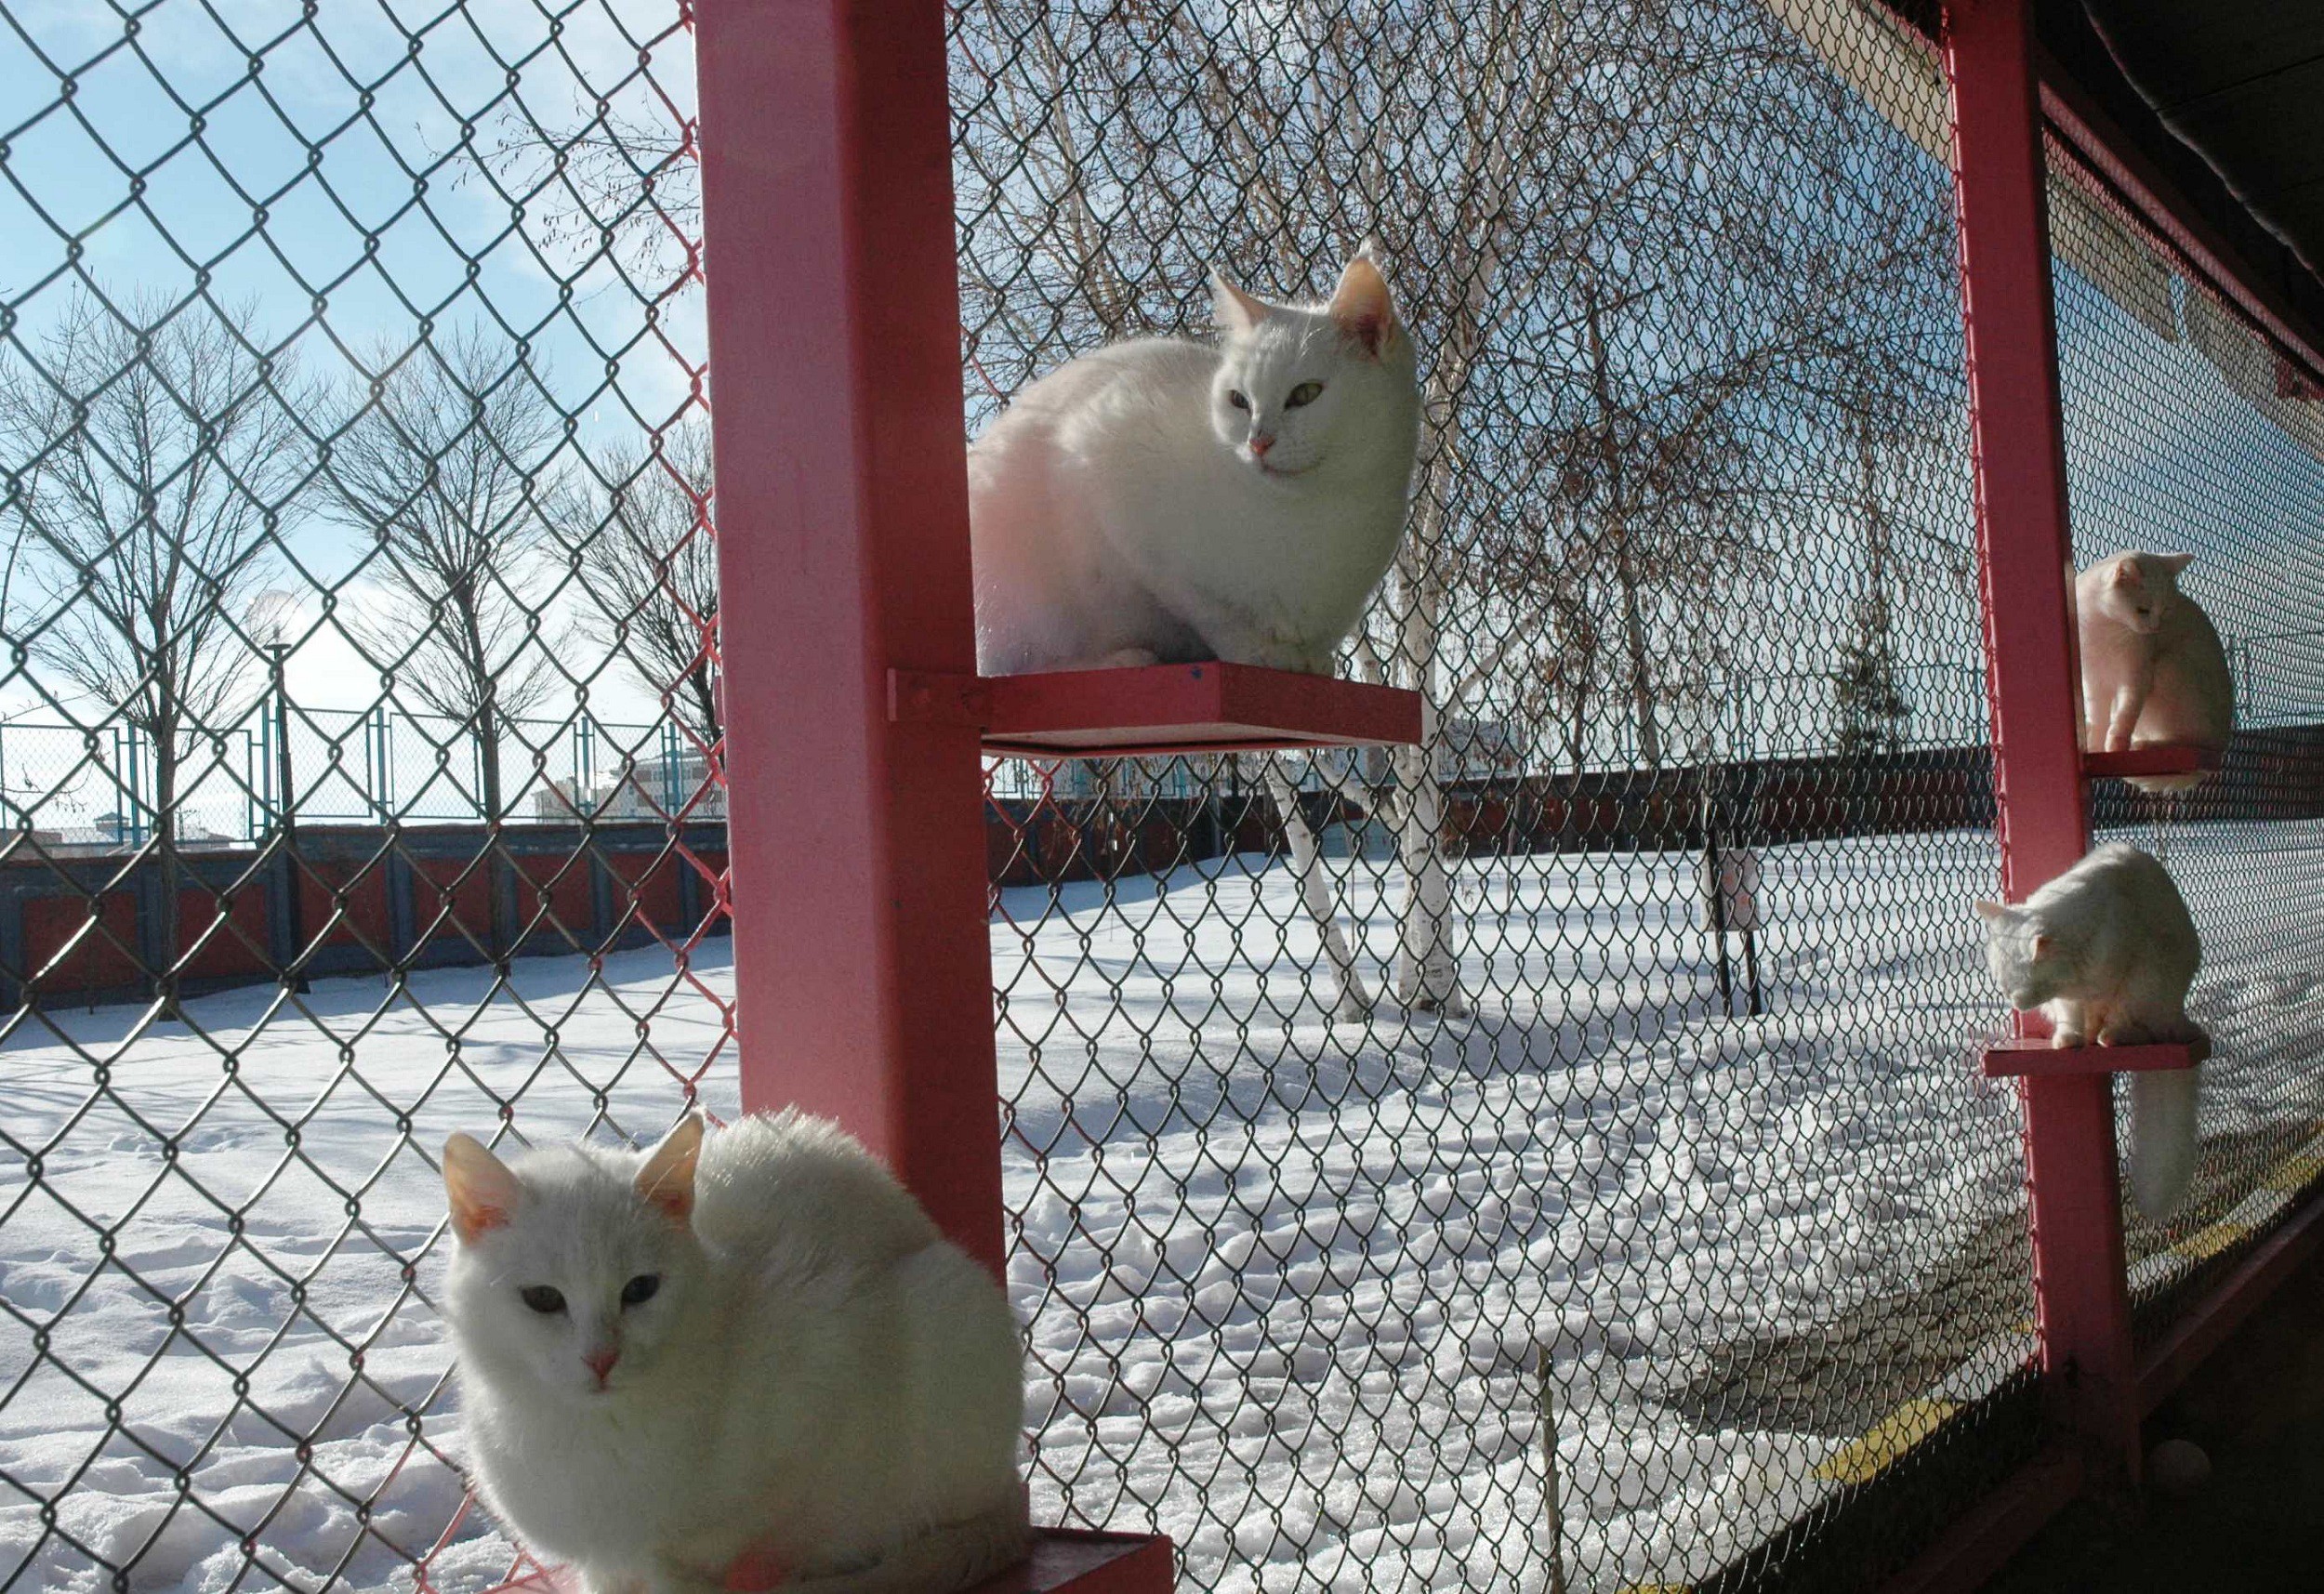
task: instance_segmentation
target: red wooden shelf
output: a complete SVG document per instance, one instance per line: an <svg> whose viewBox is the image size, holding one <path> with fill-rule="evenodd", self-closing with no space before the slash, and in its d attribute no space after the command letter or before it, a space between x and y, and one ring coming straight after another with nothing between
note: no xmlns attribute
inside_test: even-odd
<svg viewBox="0 0 2324 1594"><path fill-rule="evenodd" d="M1171 1594L1173 1567L1172 1543L1167 1536L1115 1534L1069 1529L1037 1529L1031 1558L969 1590L965 1594ZM492 1594L578 1594L581 1580L565 1567L530 1563L524 1573L495 1587Z"/></svg>
<svg viewBox="0 0 2324 1594"><path fill-rule="evenodd" d="M1049 1594L1052 1591L1069 1591L1073 1594L1171 1594L1173 1571L1172 1542L1166 1536L1103 1533L1068 1529L1039 1529L1030 1560L971 1589L969 1594Z"/></svg>
<svg viewBox="0 0 2324 1594"><path fill-rule="evenodd" d="M1987 1077L2052 1076L2175 1070L2192 1067L2209 1056L2210 1044L2163 1043L2120 1046L2054 1047L2046 1039L2017 1038L1989 1044L1983 1052L1981 1072Z"/></svg>
<svg viewBox="0 0 2324 1594"><path fill-rule="evenodd" d="M2159 776L2216 771L2223 766L2223 748L2182 744L2156 744L2118 752L2086 752L2082 759L2085 777Z"/></svg>
<svg viewBox="0 0 2324 1594"><path fill-rule="evenodd" d="M988 678L891 670L889 679L891 721L975 726L991 752L1043 757L1093 757L1415 744L1421 738L1421 705L1417 692L1287 671L1214 662Z"/></svg>

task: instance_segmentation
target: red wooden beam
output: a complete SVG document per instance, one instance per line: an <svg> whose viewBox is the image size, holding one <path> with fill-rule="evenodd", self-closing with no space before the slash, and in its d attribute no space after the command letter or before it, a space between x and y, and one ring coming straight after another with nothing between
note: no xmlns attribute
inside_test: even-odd
<svg viewBox="0 0 2324 1594"><path fill-rule="evenodd" d="M708 341L711 355L737 1021L746 1109L796 1104L838 1119L889 1162L949 1236L998 1271L1003 1241L979 741L973 727L890 718L890 670L974 673L974 652L943 0L696 0Z"/></svg>
<svg viewBox="0 0 2324 1594"><path fill-rule="evenodd" d="M2169 775L2217 771L2224 764L2224 749L2178 744L2156 744L2115 752L2089 752L2083 756L2084 773L2091 778Z"/></svg>
<svg viewBox="0 0 2324 1594"><path fill-rule="evenodd" d="M898 671L891 678L891 713L898 720L967 724L980 729L987 751L1050 757L1084 757L1417 743L1421 735L1421 703L1417 692L1293 672L1216 663L980 678Z"/></svg>
<svg viewBox="0 0 2324 1594"><path fill-rule="evenodd" d="M2118 1073L2183 1070L2196 1065L2209 1054L2209 1043L2197 1046L2181 1043L2055 1047L2046 1039L2020 1038L1987 1047L1981 1058L1981 1072L1987 1077L2108 1076Z"/></svg>
<svg viewBox="0 0 2324 1594"><path fill-rule="evenodd" d="M1883 1585L1880 1594L1971 1594L1984 1586L2034 1534L2080 1492L2083 1482L2081 1458L2074 1450L2042 1453L1984 1497L1905 1569Z"/></svg>
<svg viewBox="0 0 2324 1594"><path fill-rule="evenodd" d="M1955 178L1969 374L1975 500L2004 891L2016 902L2074 863L2088 847L2078 709L2079 679L2067 584L2070 551L2041 143L2027 0L1958 0L1947 8L1945 48L1954 112ZM2119 1213L2110 1075L2069 1074L2024 1078L2027 1154L2042 1363L2056 1412L2079 1434L2093 1480L2138 1476L2138 1412ZM2040 1027L2021 1015L2021 1034Z"/></svg>
<svg viewBox="0 0 2324 1594"><path fill-rule="evenodd" d="M1102 1533L1070 1529L1038 1530L1028 1560L969 1590L965 1594L1169 1594L1173 1568L1172 1544L1167 1536ZM522 1573L496 1586L490 1594L582 1594L582 1580L568 1568L527 1561Z"/></svg>
<svg viewBox="0 0 2324 1594"><path fill-rule="evenodd" d="M2175 1320L2168 1335L2140 1357L2139 1375L2142 1411L2152 1412L2214 1350L2218 1349L2272 1294L2324 1246L2324 1192L2311 1192L2304 1206L2255 1246L2220 1284Z"/></svg>
<svg viewBox="0 0 2324 1594"><path fill-rule="evenodd" d="M969 1594L1168 1594L1174 1570L1172 1545L1168 1537L1055 1529L1038 1535L1031 1560L971 1589Z"/></svg>

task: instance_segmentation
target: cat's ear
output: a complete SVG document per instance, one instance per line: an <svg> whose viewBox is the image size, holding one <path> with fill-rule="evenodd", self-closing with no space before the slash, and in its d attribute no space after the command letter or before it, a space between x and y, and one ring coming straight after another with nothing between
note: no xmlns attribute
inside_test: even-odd
<svg viewBox="0 0 2324 1594"><path fill-rule="evenodd" d="M699 1112L687 1114L653 1151L636 1178L635 1188L641 1198L660 1209L675 1222L683 1224L690 1219L694 1201L695 1173L704 1133L704 1121Z"/></svg>
<svg viewBox="0 0 2324 1594"><path fill-rule="evenodd" d="M480 1236L508 1222L522 1195L522 1188L514 1175L488 1148L467 1133L455 1133L447 1140L442 1159L452 1226L462 1244L473 1244Z"/></svg>
<svg viewBox="0 0 2324 1594"><path fill-rule="evenodd" d="M1357 253L1345 266L1327 310L1345 337L1377 358L1395 334L1395 308L1387 284L1377 264L1367 253Z"/></svg>
<svg viewBox="0 0 2324 1594"><path fill-rule="evenodd" d="M2123 557L2115 562L2111 578L2112 584L2117 586L2136 586L2143 583L2143 575L2135 560Z"/></svg>
<svg viewBox="0 0 2324 1594"><path fill-rule="evenodd" d="M1980 918L1989 923L1998 921L2005 917L2008 910L2002 903L1988 900L1980 900L1974 903L1974 910Z"/></svg>
<svg viewBox="0 0 2324 1594"><path fill-rule="evenodd" d="M2155 555L2157 561L2172 573L2174 576L2184 572L2193 562L2195 555L2185 553Z"/></svg>
<svg viewBox="0 0 2324 1594"><path fill-rule="evenodd" d="M1230 335L1248 332L1268 315L1269 308L1264 302L1243 291L1213 266L1208 273L1212 291L1215 325L1221 334Z"/></svg>
<svg viewBox="0 0 2324 1594"><path fill-rule="evenodd" d="M2031 960L2038 962L2047 957L2053 950L2054 944L2052 937L2045 933L2037 933L2032 937L2028 945L2028 955Z"/></svg>

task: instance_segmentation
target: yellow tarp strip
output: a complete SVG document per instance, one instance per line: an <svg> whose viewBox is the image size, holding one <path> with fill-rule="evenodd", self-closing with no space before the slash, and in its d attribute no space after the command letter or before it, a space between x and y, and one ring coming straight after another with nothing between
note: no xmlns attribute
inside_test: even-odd
<svg viewBox="0 0 2324 1594"><path fill-rule="evenodd" d="M2284 1192L2297 1192L2324 1173L2324 1156L2304 1155L2291 1157L2271 1173L2263 1183L2265 1188Z"/></svg>
<svg viewBox="0 0 2324 1594"><path fill-rule="evenodd" d="M1933 1432L1960 1407L1958 1403L1931 1399L1915 1399L1903 1403L1869 1431L1835 1453L1814 1469L1816 1477L1848 1484L1868 1482Z"/></svg>
<svg viewBox="0 0 2324 1594"><path fill-rule="evenodd" d="M2250 1236L2254 1232L2249 1224L2223 1221L2199 1231L2169 1247L2172 1254L2191 1261L2201 1261L2225 1252Z"/></svg>

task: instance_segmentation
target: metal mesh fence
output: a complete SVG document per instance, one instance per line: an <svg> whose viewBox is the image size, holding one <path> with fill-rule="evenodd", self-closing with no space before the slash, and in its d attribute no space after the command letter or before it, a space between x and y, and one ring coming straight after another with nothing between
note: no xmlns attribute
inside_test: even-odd
<svg viewBox="0 0 2324 1594"><path fill-rule="evenodd" d="M383 703L365 711L317 708L286 703L261 703L243 724L212 731L184 753L176 769L175 837L181 847L258 842L286 806L298 822L445 824L485 822L479 799L481 750L464 724L441 716L391 713ZM9 829L34 831L49 850L136 848L159 828L152 744L140 731L120 724L99 731L60 719L29 717L0 722L0 806ZM633 818L680 811L705 781L705 758L675 720L624 725L583 718L570 720L512 719L498 728L500 766L528 771L526 799L501 815L505 823L569 823L585 815ZM723 815L715 787L695 810L704 817Z"/></svg>
<svg viewBox="0 0 2324 1594"><path fill-rule="evenodd" d="M451 1129L535 1140L659 1133L691 1098L733 1111L718 796L705 775L718 733L689 37L669 4L0 6L0 977L13 1004L0 1046L0 1588L479 1587L508 1569L510 1550L463 1502L447 1340L432 1308L443 1195L431 1159Z"/></svg>
<svg viewBox="0 0 2324 1594"><path fill-rule="evenodd" d="M1965 1060L2000 1021L1966 904L1995 882L1942 79L1923 43L1854 0L1603 0L1129 5L966 0L950 15L968 426L977 431L1032 377L1115 337L1205 334L1203 265L1282 297L1314 293L1357 239L1375 236L1421 355L1426 416L1407 545L1342 665L1426 696L1428 744L1366 754L993 764L988 795L1000 1123L1038 1516L1171 1532L1195 1589L1857 1587L1898 1561L2029 1447L2030 1312L2014 1094L1977 1084ZM432 1150L455 1127L535 1140L654 1134L690 1100L735 1110L728 960L690 35L670 4L46 7L0 1L0 1588L484 1587L511 1549L463 1500L447 1344L429 1298L442 1243ZM2091 201L2059 208L2060 307L2080 534L2197 547L2234 650L2245 734L2206 809L2100 808L2172 849L2212 946L2198 1014L2219 1034L2199 1211L2169 1236L2137 1235L2149 1314L2306 1173L2298 986L2278 949L2307 926L2302 822L2317 635L2267 582L2316 528L2309 400L2263 391L2238 323L2199 295Z"/></svg>
<svg viewBox="0 0 2324 1594"><path fill-rule="evenodd" d="M1862 1586L2020 1450L2029 1308L2014 1096L1975 1085L1963 1059L2000 1021L1966 904L1995 881L1942 82L1924 46L1852 4L1099 6L975 0L955 12L953 85L971 431L1030 379L1109 338L1208 335L1207 262L1264 296L1316 296L1358 239L1375 237L1419 350L1425 419L1407 544L1343 666L1427 696L1425 748L1327 758L996 768L996 972L1015 1292L1029 1330L1037 1509L1087 1522L1155 1522L1182 1546L1183 1587L1210 1589ZM1856 1535L1845 1506L1884 1489L1881 1542Z"/></svg>
<svg viewBox="0 0 2324 1594"><path fill-rule="evenodd" d="M2105 178L2056 145L2051 165L2081 196L2071 246L2053 221L2061 375L2077 563L2135 548L2193 555L2181 581L2221 631L2237 685L2237 733L2219 776L2188 793L2149 795L2113 781L2093 787L2093 824L2163 857L2188 899L2203 937L2204 957L2189 1012L2214 1038L2202 1083L2202 1155L2193 1193L2165 1230L2133 1222L2127 1232L2139 1330L2148 1337L2169 1326L2176 1308L2233 1261L2324 1168L2315 1137L2324 1126L2324 1090L2311 1066L2324 1042L2324 1012L2304 953L2324 930L2319 782L2324 776L2324 665L2310 608L2324 527L2324 407L2311 374L2285 358L2251 320L2114 198Z"/></svg>

